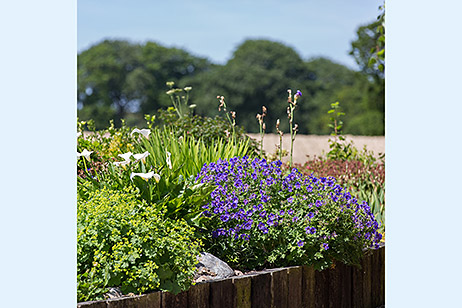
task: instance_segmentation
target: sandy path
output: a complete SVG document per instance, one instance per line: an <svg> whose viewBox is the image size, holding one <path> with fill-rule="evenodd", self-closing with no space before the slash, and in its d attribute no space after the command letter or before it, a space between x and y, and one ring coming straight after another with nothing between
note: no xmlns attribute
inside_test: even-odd
<svg viewBox="0 0 462 308"><path fill-rule="evenodd" d="M294 143L294 152L293 161L297 163L303 163L307 161L307 154L311 159L315 156L320 156L324 153L329 151L328 139L334 138L330 136L308 135L296 135ZM357 136L347 135L345 140L349 143L350 139L359 150L362 150L365 144L367 147L368 151L372 151L377 157L379 153L385 153L385 136ZM272 154L276 152L276 144L279 144L279 135L275 134L264 134L263 147L266 152ZM290 135L286 133L283 137L283 149L289 152L290 150ZM260 134L247 134L251 137L259 141L260 139ZM288 157L284 157L282 161L288 161Z"/></svg>

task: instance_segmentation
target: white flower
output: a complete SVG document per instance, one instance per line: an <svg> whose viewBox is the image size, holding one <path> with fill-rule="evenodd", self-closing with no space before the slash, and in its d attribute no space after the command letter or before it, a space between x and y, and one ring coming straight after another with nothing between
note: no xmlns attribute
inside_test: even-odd
<svg viewBox="0 0 462 308"><path fill-rule="evenodd" d="M146 151L146 152L139 154L133 154L133 156L137 161L142 159L144 163L144 160L149 154L150 153Z"/></svg>
<svg viewBox="0 0 462 308"><path fill-rule="evenodd" d="M83 134L80 132L77 133L77 138Z"/></svg>
<svg viewBox="0 0 462 308"><path fill-rule="evenodd" d="M131 155L132 157L133 153L132 152L128 152L123 154L118 154L118 156L123 158L125 161L129 161Z"/></svg>
<svg viewBox="0 0 462 308"><path fill-rule="evenodd" d="M172 169L171 157L171 153L167 151L166 152L167 156L166 160L167 166L168 164L169 169Z"/></svg>
<svg viewBox="0 0 462 308"><path fill-rule="evenodd" d="M160 175L157 174L152 171L151 172L145 173L131 173L130 178L131 180L136 176L142 177L143 179L147 180L153 177L157 181L155 182L159 182L160 178Z"/></svg>
<svg viewBox="0 0 462 308"><path fill-rule="evenodd" d="M77 157L80 157L82 156L85 157L88 161L90 158L91 153L93 153L93 151L89 151L85 149L81 152L83 153L78 153L77 151Z"/></svg>
<svg viewBox="0 0 462 308"><path fill-rule="evenodd" d="M126 161L118 162L117 162L112 163L116 166L124 166L130 163L130 160L124 160Z"/></svg>
<svg viewBox="0 0 462 308"><path fill-rule="evenodd" d="M139 133L143 135L144 137L148 138L148 137L151 132L149 129L140 129L142 130L135 128L131 133L132 136L135 133Z"/></svg>

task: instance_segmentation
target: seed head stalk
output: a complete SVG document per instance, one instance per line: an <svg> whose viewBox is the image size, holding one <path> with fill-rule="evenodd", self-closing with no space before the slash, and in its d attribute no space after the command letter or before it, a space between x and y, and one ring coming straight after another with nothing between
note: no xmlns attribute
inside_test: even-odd
<svg viewBox="0 0 462 308"><path fill-rule="evenodd" d="M292 92L290 88L288 91L289 95L288 96L288 101L289 105L287 109L287 112L289 121L290 133L291 137L290 156L290 161L289 163L291 168L293 165L293 146L296 134L298 130L298 123L293 126L294 112L297 103L297 99L302 96L302 95L301 91L297 90L296 95L295 93L294 98L292 102Z"/></svg>
<svg viewBox="0 0 462 308"><path fill-rule="evenodd" d="M222 107L224 112L225 112L226 116L232 127L232 138L233 144L234 144L236 140L235 135L235 127L236 121L235 123L236 114L234 111L230 111L228 115L228 113L226 107L227 107L225 101L224 96L217 96L217 100L218 98L220 100L220 104L218 109L220 112ZM231 119L229 115L229 114L231 114Z"/></svg>
<svg viewBox="0 0 462 308"><path fill-rule="evenodd" d="M279 135L279 160L282 161L282 145L283 133L280 129L279 131L280 120L278 118L276 124L276 129Z"/></svg>
<svg viewBox="0 0 462 308"><path fill-rule="evenodd" d="M264 117L265 117L267 113L267 109L264 105L262 108L262 114L257 114L256 117L259 123L260 129L260 134L261 140L260 145L260 155L263 159L263 140L265 132L266 126L266 125L264 122Z"/></svg>

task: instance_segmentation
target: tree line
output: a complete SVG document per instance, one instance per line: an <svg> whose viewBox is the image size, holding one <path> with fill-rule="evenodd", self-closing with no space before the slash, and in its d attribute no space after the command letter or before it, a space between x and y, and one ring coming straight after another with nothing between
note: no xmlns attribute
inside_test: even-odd
<svg viewBox="0 0 462 308"><path fill-rule="evenodd" d="M159 109L165 109L172 104L166 92L170 88L165 84L172 80L179 88L192 87L188 101L195 106L194 113L204 116L214 116L219 114L217 96L224 96L229 109L236 112L236 123L242 126L249 132L258 132L259 126L255 115L262 112L262 105L268 109L265 119L267 132L275 132L276 119L280 119L282 130L288 131L287 108L287 90L302 91L303 96L299 101L294 119L300 134L330 134L328 109L332 103L339 101L344 113L343 133L358 135L384 135L384 80L383 69L379 70L377 65L370 65L370 60L376 52L381 33L377 29L381 27L381 22L377 21L358 28L356 40L351 43L351 53L361 69L356 71L323 57L305 60L292 48L278 42L267 40L246 40L236 48L230 60L224 65L215 64L204 58L195 56L182 49L165 47L155 42L148 42L141 44L123 40L105 40L78 54L78 116L80 120L94 119L97 128L107 127L110 119L114 119L115 126L119 125L122 118L130 125L143 126L145 114L157 114Z"/></svg>

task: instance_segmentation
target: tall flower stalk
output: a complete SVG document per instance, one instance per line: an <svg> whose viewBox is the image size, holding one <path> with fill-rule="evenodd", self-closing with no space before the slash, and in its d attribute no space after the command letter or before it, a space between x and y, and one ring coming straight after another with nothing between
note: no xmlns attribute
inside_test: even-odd
<svg viewBox="0 0 462 308"><path fill-rule="evenodd" d="M279 135L279 144L278 148L279 156L279 160L283 161L282 160L282 145L283 133L279 128L280 124L280 120L278 119L277 118L276 127L277 132Z"/></svg>
<svg viewBox="0 0 462 308"><path fill-rule="evenodd" d="M227 108L227 106L225 101L224 96L217 96L217 100L218 98L220 101L219 108L218 108L220 112L222 108L226 115L228 120L230 123L232 127L232 137L233 143L235 140L235 130L236 120L235 122L236 115L235 111L230 111L228 115ZM230 116L231 114L231 118Z"/></svg>
<svg viewBox="0 0 462 308"><path fill-rule="evenodd" d="M173 89L174 83L175 82L171 81L166 83L166 85L170 87L170 90L165 93L170 96L173 105L180 119L187 115L189 111L188 112L188 108L192 109L196 107L196 105L194 104L188 106L189 97L189 93L192 89L192 87L185 87L184 89L174 88ZM180 95L183 91L187 94L185 95Z"/></svg>
<svg viewBox="0 0 462 308"><path fill-rule="evenodd" d="M302 92L298 89L292 101L292 92L290 88L288 91L289 95L288 96L288 101L289 105L287 108L287 112L289 121L290 133L291 137L290 156L290 165L292 168L293 164L293 145L298 129L298 124L293 125L294 119L294 110L295 110L298 98L302 96Z"/></svg>
<svg viewBox="0 0 462 308"><path fill-rule="evenodd" d="M261 139L260 146L260 156L263 157L263 140L266 128L266 124L264 122L264 117L266 116L267 112L267 108L264 106L262 106L262 114L257 114L256 117L259 123L260 129L260 135Z"/></svg>

